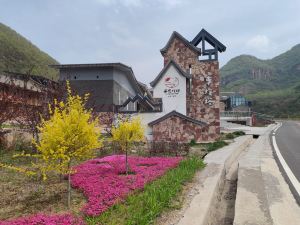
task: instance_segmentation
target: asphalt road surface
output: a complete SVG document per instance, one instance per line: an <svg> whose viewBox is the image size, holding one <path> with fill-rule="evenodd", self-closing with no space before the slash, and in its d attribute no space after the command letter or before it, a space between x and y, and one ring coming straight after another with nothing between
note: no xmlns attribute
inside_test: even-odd
<svg viewBox="0 0 300 225"><path fill-rule="evenodd" d="M283 123L282 121L282 126L278 129L275 135L277 144L280 151L283 157L290 168L300 183L300 122L294 121L284 121Z"/></svg>

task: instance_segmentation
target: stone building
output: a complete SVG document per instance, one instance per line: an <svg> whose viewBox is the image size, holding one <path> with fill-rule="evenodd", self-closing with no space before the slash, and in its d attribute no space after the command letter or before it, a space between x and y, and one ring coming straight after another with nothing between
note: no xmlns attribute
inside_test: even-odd
<svg viewBox="0 0 300 225"><path fill-rule="evenodd" d="M206 30L202 29L191 42L186 39L176 31L173 32L167 43L160 51L163 57L164 66L161 71L150 84L152 88L151 90L145 85L137 81L131 68L121 63L77 64L53 65L60 70L60 81L70 80L72 88L80 94L89 93L94 101L94 108L97 107L99 112L118 112L129 113L133 116L137 115L141 117L143 124L147 127L145 136L150 140L161 141L189 142L194 139L197 142L208 141L212 141L218 138L220 134L220 102L219 85L220 81L219 70L218 53L226 51L226 47L210 34ZM201 42L201 48L197 47Z"/></svg>
<svg viewBox="0 0 300 225"><path fill-rule="evenodd" d="M202 29L192 41L188 41L176 31L172 34L164 48L160 51L163 57L164 67L155 79L150 84L153 89L153 98L162 100L161 111L143 113L139 115L142 119L143 123L147 126L147 137L156 141L170 141L187 142L194 140L197 142L216 140L220 134L220 101L219 86L220 82L219 71L218 53L226 51L226 47L210 34L206 30ZM212 49L206 49L208 43ZM201 42L201 48L197 47Z"/></svg>

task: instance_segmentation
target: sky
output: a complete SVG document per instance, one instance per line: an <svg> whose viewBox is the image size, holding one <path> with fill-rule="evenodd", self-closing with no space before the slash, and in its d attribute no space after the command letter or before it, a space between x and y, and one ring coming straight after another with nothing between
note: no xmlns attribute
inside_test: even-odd
<svg viewBox="0 0 300 225"><path fill-rule="evenodd" d="M58 61L63 64L76 63L90 63L121 62L131 67L139 81L149 84L157 75L163 67L163 59L159 50L164 47L173 31L177 31L190 41L191 41L203 27L227 47L226 52L219 54L220 66L224 65L232 58L242 54L250 54L263 59L271 58L288 50L295 45L300 43L300 0L0 0L0 22L15 30Z"/></svg>

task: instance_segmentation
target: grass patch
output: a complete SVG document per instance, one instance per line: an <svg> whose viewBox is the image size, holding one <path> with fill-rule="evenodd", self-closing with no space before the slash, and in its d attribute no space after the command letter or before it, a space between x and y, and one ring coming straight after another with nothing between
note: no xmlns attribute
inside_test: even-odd
<svg viewBox="0 0 300 225"><path fill-rule="evenodd" d="M21 173L10 170L4 168L0 168L0 189L1 193L0 198L0 220L3 220L30 215L38 213L64 213L69 211L67 204L67 180L60 180L58 176L51 176L46 181L42 182L35 177L28 177ZM21 153L18 151L0 149L0 162L5 164L14 165L21 167L25 167L30 166L31 162L30 158L24 157L12 158L14 154ZM86 202L86 200L82 193L74 189L72 191L72 204L70 212L76 214L80 213L81 208Z"/></svg>
<svg viewBox="0 0 300 225"><path fill-rule="evenodd" d="M233 135L237 136L236 137L245 135L245 132L243 131L235 131L234 130Z"/></svg>
<svg viewBox="0 0 300 225"><path fill-rule="evenodd" d="M228 145L228 143L223 140L221 140L214 142L205 144L207 147L207 151L210 152L218 149Z"/></svg>
<svg viewBox="0 0 300 225"><path fill-rule="evenodd" d="M196 171L206 166L200 158L192 157L181 162L179 166L167 172L165 175L149 184L145 185L144 191L135 193L128 196L124 202L116 204L108 210L97 217L86 217L87 224L120 225L118 224L127 225L145 225L152 224L154 221L165 209L172 208L172 202L180 192L184 183L192 180L193 177Z"/></svg>

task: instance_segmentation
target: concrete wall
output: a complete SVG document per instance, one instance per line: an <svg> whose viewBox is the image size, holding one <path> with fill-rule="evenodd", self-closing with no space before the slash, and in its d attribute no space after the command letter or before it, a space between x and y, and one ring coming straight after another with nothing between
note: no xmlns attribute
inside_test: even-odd
<svg viewBox="0 0 300 225"><path fill-rule="evenodd" d="M60 69L60 80L112 80L113 78L113 69L112 67L109 67L105 68L71 68L65 69L67 68Z"/></svg>
<svg viewBox="0 0 300 225"><path fill-rule="evenodd" d="M114 69L113 72L113 77L114 81L118 83L121 86L130 94L133 96L135 96L136 92L133 87L131 83L129 81L128 74L118 69Z"/></svg>
<svg viewBox="0 0 300 225"><path fill-rule="evenodd" d="M90 93L92 102L90 102L90 105L96 105L100 108L104 108L100 105L110 105L114 104L116 105L123 104L127 99L129 97L135 96L136 92L132 84L129 80L129 75L125 72L115 68L111 67L107 67L103 68L64 68L60 70L60 80L70 80L71 86L78 94L83 95L86 93ZM130 103L125 110L134 110L136 107L136 103ZM107 109L103 111L107 111Z"/></svg>

